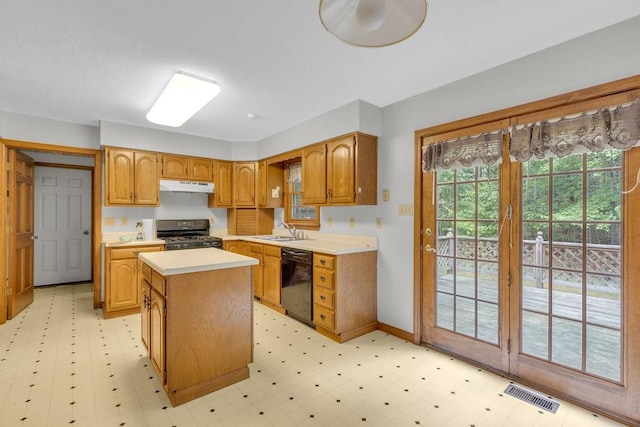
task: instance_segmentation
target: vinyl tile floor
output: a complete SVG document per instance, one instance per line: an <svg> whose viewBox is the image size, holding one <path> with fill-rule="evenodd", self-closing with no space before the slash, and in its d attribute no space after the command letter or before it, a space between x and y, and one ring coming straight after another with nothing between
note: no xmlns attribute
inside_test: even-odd
<svg viewBox="0 0 640 427"><path fill-rule="evenodd" d="M34 303L0 328L0 426L325 426L476 426L614 426L619 424L566 402L553 414L504 394L508 380L434 351L413 344L380 331L376 331L343 344L334 343L305 325L256 303L254 307L254 362L250 366L250 378L177 407L172 407L140 341L140 315L104 320L101 310L93 310L93 288L90 283L36 288Z"/></svg>

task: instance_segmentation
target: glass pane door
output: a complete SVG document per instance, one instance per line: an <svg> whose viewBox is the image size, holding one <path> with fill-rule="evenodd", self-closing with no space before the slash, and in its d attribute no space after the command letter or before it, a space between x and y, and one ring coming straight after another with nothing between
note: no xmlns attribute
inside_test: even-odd
<svg viewBox="0 0 640 427"><path fill-rule="evenodd" d="M613 150L599 153L582 154L553 159L531 160L523 165L522 179L521 306L521 353L587 374L617 382L622 382L622 244L622 215L621 174L622 152Z"/></svg>
<svg viewBox="0 0 640 427"><path fill-rule="evenodd" d="M436 219L437 241L436 268L436 305L435 326L459 334L494 345L499 345L500 301L498 265L499 253L499 166L474 167L438 172L436 176Z"/></svg>

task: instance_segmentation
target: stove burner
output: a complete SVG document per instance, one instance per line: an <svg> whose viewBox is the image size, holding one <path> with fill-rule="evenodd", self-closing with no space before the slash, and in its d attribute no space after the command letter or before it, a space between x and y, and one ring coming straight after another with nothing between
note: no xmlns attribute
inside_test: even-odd
<svg viewBox="0 0 640 427"><path fill-rule="evenodd" d="M209 221L205 219L199 220L157 220L156 225L157 233L157 237L165 240L165 250L171 250L201 248L211 247L222 249L223 245L222 239L215 237L209 235Z"/></svg>

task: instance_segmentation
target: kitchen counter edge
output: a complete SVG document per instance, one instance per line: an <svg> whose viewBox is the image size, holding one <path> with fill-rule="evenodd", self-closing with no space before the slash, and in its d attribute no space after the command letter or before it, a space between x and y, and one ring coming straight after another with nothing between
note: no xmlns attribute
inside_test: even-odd
<svg viewBox="0 0 640 427"><path fill-rule="evenodd" d="M249 266L258 264L258 260L254 258L233 253L219 249L209 248L200 248L198 249L188 249L176 251L148 252L140 253L138 257L156 271L163 276L167 276L215 270L220 269L226 269Z"/></svg>

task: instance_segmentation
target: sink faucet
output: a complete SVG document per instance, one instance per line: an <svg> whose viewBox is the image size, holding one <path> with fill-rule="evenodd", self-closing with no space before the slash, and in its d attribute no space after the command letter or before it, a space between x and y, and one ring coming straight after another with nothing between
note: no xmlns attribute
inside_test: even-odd
<svg viewBox="0 0 640 427"><path fill-rule="evenodd" d="M294 239L296 238L296 229L294 225L283 222L281 225L288 230L293 240Z"/></svg>

